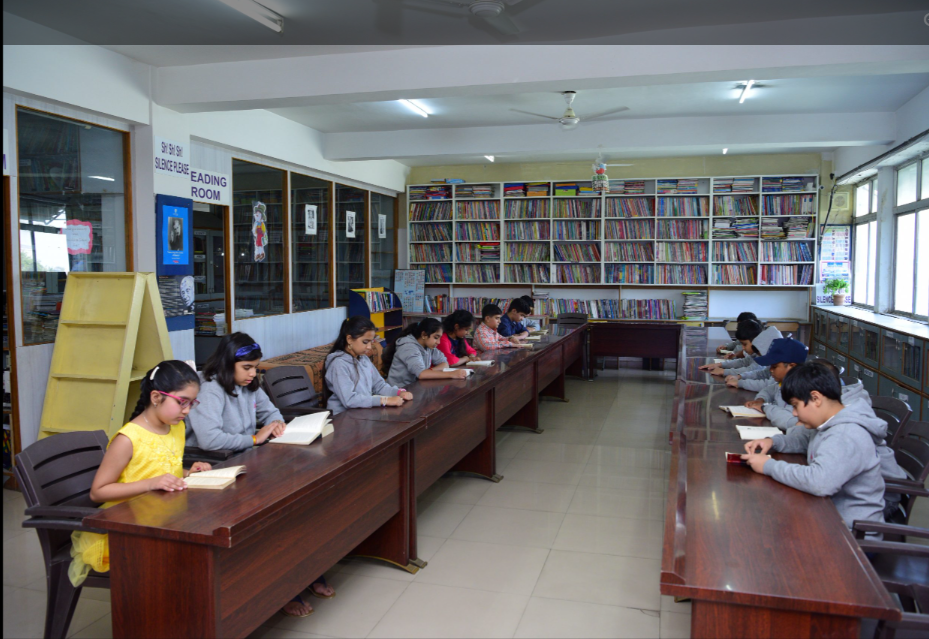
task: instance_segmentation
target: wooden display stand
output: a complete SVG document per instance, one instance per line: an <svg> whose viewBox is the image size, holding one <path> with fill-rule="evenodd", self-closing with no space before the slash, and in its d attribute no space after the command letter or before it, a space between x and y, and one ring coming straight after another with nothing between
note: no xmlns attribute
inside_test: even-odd
<svg viewBox="0 0 929 639"><path fill-rule="evenodd" d="M349 317L360 315L369 318L377 328L377 336L388 344L396 340L402 330L403 320L402 306L399 297L383 287L376 288L352 289L349 294L349 304L348 313ZM368 303L365 293L385 293L390 295L392 299L391 308L380 311L372 311Z"/></svg>
<svg viewBox="0 0 929 639"><path fill-rule="evenodd" d="M155 273L70 273L67 280L49 375L39 434L40 439L61 432L104 430L112 436L125 424L139 394L141 381L147 371L162 361L173 357Z"/></svg>

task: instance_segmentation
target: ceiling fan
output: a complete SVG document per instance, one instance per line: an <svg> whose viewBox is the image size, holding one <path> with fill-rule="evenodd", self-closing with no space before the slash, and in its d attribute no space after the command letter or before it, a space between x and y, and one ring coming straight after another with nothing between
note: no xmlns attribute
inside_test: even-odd
<svg viewBox="0 0 929 639"><path fill-rule="evenodd" d="M463 10L467 11L473 19L478 19L502 35L512 36L522 32L522 28L514 22L511 16L544 0L473 0L469 1L447 0L414 0L418 2L430 5L457 9L454 15L465 16ZM418 11L430 11L424 7L419 7L414 4L405 4L401 1L400 8L406 8ZM525 6L516 11L512 11L507 8L526 2Z"/></svg>
<svg viewBox="0 0 929 639"><path fill-rule="evenodd" d="M573 111L572 105L576 95L576 91L565 91L561 93L565 100L567 107L563 115L559 117L548 116L531 112L515 109L509 109L515 112L556 121L560 123L563 130L570 130L576 128L582 119ZM609 115L629 110L628 107L623 106L618 108L603 112L584 118L585 122Z"/></svg>

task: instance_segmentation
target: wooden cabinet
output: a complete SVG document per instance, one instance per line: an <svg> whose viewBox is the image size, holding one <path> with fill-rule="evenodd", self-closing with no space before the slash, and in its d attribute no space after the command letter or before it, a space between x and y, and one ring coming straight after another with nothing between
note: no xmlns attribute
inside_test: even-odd
<svg viewBox="0 0 929 639"><path fill-rule="evenodd" d="M879 364L880 329L877 327L858 320L852 319L849 323L850 338L849 343L849 354L860 361L876 368Z"/></svg>

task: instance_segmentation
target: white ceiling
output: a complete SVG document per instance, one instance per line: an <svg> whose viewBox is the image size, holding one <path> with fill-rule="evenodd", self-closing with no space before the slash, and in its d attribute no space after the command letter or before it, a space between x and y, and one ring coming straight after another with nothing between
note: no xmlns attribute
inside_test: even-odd
<svg viewBox="0 0 929 639"><path fill-rule="evenodd" d="M642 86L580 91L573 106L583 124L584 117L627 106L629 111L607 116L599 120L611 120L691 116L730 116L805 113L875 112L894 111L929 85L929 73L908 74L778 79L759 81L762 86L752 90L744 104L737 101L740 94L737 81ZM516 109L556 117L561 116L566 106L563 97L556 92L469 96L418 100L433 114L424 119L396 101L332 104L303 107L271 109L274 113L326 133L355 131L362 132L538 124L546 120L510 111ZM563 89L571 90L570 81Z"/></svg>

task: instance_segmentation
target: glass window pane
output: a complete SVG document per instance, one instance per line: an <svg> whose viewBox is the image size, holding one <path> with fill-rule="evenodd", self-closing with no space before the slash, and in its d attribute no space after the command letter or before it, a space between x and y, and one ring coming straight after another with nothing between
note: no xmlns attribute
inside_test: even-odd
<svg viewBox="0 0 929 639"><path fill-rule="evenodd" d="M897 192L896 205L899 206L911 203L916 201L917 197L916 187L917 183L917 172L918 164L915 162L901 169L897 173Z"/></svg>
<svg viewBox="0 0 929 639"><path fill-rule="evenodd" d="M925 199L929 198L929 157L922 159L921 178L922 179L921 186L921 194L920 199Z"/></svg>
<svg viewBox="0 0 929 639"><path fill-rule="evenodd" d="M283 201L285 172L274 168L233 159L233 201L235 314L237 318L279 314L284 313L284 266L283 259L284 205Z"/></svg>
<svg viewBox="0 0 929 639"><path fill-rule="evenodd" d="M296 312L330 307L330 284L331 280L330 257L330 204L331 182L303 175L291 173L292 219L291 237L292 245L292 310Z"/></svg>
<svg viewBox="0 0 929 639"><path fill-rule="evenodd" d="M897 216L896 223L895 282L894 295L894 310L913 313L913 296L915 249L916 213L911 213L905 215Z"/></svg>
<svg viewBox="0 0 929 639"><path fill-rule="evenodd" d="M869 224L854 226L854 268L852 282L852 300L860 304L865 304L868 296L869 248Z"/></svg>
<svg viewBox="0 0 929 639"><path fill-rule="evenodd" d="M350 289L365 288L365 245L367 197L368 192L358 188L336 185L336 306L348 306Z"/></svg>
<svg viewBox="0 0 929 639"><path fill-rule="evenodd" d="M876 290L876 258L877 254L876 250L877 222L870 222L868 225L869 242L868 263L868 270L869 276L867 304L873 307L875 304Z"/></svg>
<svg viewBox="0 0 929 639"><path fill-rule="evenodd" d="M19 161L19 218L23 313L23 344L32 344L54 341L68 272L126 271L126 242L125 179L123 168L125 133L19 108L17 130Z"/></svg>
<svg viewBox="0 0 929 639"><path fill-rule="evenodd" d="M857 187L855 195L855 216L857 217L867 215L869 212L870 198L870 189L871 183L867 182Z"/></svg>
<svg viewBox="0 0 929 639"><path fill-rule="evenodd" d="M393 284L394 257L395 247L395 207L396 199L382 194L371 193L371 232L370 236L371 276L371 287L382 287L392 290Z"/></svg>
<svg viewBox="0 0 929 639"><path fill-rule="evenodd" d="M925 250L929 245L929 208L918 212L918 232L919 236L916 240L916 245L924 247L924 251L920 251L916 277L916 291L915 314L923 316L929 316L929 250Z"/></svg>
<svg viewBox="0 0 929 639"><path fill-rule="evenodd" d="M871 203L870 212L874 213L877 212L878 206L878 180L871 181Z"/></svg>

